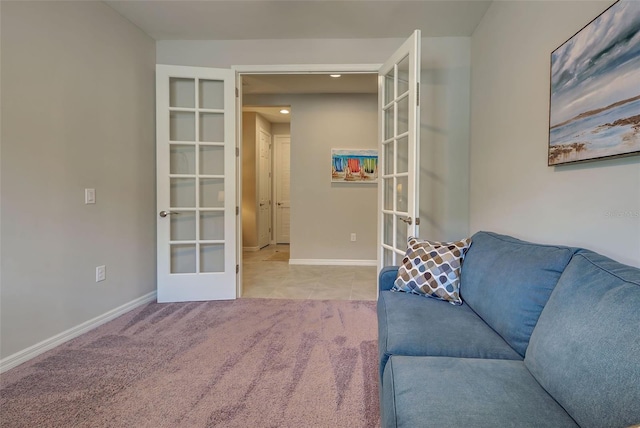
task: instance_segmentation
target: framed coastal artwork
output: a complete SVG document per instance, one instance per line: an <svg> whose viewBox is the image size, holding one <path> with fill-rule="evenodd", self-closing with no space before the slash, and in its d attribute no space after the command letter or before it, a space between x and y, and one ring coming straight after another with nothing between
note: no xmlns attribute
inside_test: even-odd
<svg viewBox="0 0 640 428"><path fill-rule="evenodd" d="M551 55L550 122L548 160L548 166L629 155L640 154L640 0L621 0L615 3L554 51Z"/></svg>
<svg viewBox="0 0 640 428"><path fill-rule="evenodd" d="M331 180L333 182L373 183L377 182L378 174L378 151L361 149L360 150L338 149L331 149L331 156L332 169Z"/></svg>

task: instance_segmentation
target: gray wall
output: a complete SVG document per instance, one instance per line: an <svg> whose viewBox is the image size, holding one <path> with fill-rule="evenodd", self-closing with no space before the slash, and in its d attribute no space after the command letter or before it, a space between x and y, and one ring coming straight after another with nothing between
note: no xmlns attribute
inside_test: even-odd
<svg viewBox="0 0 640 428"><path fill-rule="evenodd" d="M521 2L493 2L472 37L471 148L471 176L470 221L471 231L492 230L539 242L560 243L586 247L632 265L640 266L640 157L600 161L569 166L547 167L550 53L609 6L612 2L525 1Z"/></svg>
<svg viewBox="0 0 640 428"><path fill-rule="evenodd" d="M291 105L291 214L290 243L291 259L376 260L377 206L377 186L373 184L331 183L331 148L364 149L377 149L377 94L310 94L309 95L245 96L243 102L248 105ZM357 242L350 242L350 233L356 233Z"/></svg>
<svg viewBox="0 0 640 428"><path fill-rule="evenodd" d="M465 37L422 38L421 142L420 189L421 236L441 240L458 239L469 234L469 177L468 173L469 125L470 39ZM341 40L253 40L231 41L159 41L157 45L157 63L212 67L229 67L235 65L330 64L381 64L401 45L404 39L345 39ZM312 213L308 221L319 225L323 219ZM292 149L296 142L292 135Z"/></svg>
<svg viewBox="0 0 640 428"><path fill-rule="evenodd" d="M1 357L6 357L155 290L155 190L154 92L155 42L101 2L2 2L1 40L2 62L1 83L2 121L1 192L2 276L1 301ZM84 205L84 188L96 188L97 204ZM106 264L107 280L95 283L95 266Z"/></svg>

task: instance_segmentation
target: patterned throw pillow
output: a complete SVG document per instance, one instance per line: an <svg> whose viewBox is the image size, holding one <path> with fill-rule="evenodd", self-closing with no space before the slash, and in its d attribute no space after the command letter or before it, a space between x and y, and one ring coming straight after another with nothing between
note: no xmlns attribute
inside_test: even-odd
<svg viewBox="0 0 640 428"><path fill-rule="evenodd" d="M408 248L402 264L399 268L397 278L391 290L427 296L447 301L455 305L462 304L459 290L460 278L460 269L465 255L471 245L471 238L455 242L437 242L417 239L411 236L408 240Z"/></svg>

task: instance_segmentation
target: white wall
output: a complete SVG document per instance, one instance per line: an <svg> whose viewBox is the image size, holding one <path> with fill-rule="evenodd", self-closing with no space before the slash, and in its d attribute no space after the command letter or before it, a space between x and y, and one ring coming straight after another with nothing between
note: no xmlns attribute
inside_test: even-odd
<svg viewBox="0 0 640 428"><path fill-rule="evenodd" d="M492 230L539 242L558 243L586 247L628 264L640 267L640 158L636 157L556 167L547 167L550 53L609 6L612 2L595 2L533 1L503 2L493 2L472 38L471 121L471 176L470 221L471 231Z"/></svg>
<svg viewBox="0 0 640 428"><path fill-rule="evenodd" d="M421 144L420 189L421 198L420 212L422 222L420 236L441 240L456 239L469 235L469 188L468 161L469 125L470 38L422 38ZM158 41L157 46L157 63L212 67L230 67L234 65L329 64L382 64L402 43L404 39L345 39L341 40L253 40L231 41ZM311 221L321 219L314 217Z"/></svg>
<svg viewBox="0 0 640 428"><path fill-rule="evenodd" d="M1 358L6 357L100 315L155 290L155 226L154 92L155 42L102 2L2 2L1 22L2 71L1 75L2 129L1 184L2 281L1 298ZM96 188L97 204L84 205L84 188ZM106 264L107 280L95 283L95 266Z"/></svg>

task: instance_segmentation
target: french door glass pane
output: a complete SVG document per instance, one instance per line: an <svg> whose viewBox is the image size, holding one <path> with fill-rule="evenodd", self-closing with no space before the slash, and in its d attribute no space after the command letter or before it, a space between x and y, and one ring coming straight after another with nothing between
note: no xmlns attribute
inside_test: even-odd
<svg viewBox="0 0 640 428"><path fill-rule="evenodd" d="M405 93L409 91L409 58L410 57L406 56L399 62L397 67L398 69L398 92L397 97L398 97Z"/></svg>
<svg viewBox="0 0 640 428"><path fill-rule="evenodd" d="M393 186L394 188L394 180L391 176L390 178L383 178L383 192L384 190L383 208L386 210L393 210L394 191Z"/></svg>
<svg viewBox="0 0 640 428"><path fill-rule="evenodd" d="M394 120L395 104L393 104L387 109L386 109L384 114L385 120L384 129L385 127L384 134L384 139L387 140L394 136Z"/></svg>
<svg viewBox="0 0 640 428"><path fill-rule="evenodd" d="M220 208L224 207L224 201L225 197L224 192L224 178L200 178L200 207L207 208Z"/></svg>
<svg viewBox="0 0 640 428"><path fill-rule="evenodd" d="M189 178L170 178L170 205L172 208L181 207L195 207L195 179Z"/></svg>
<svg viewBox="0 0 640 428"><path fill-rule="evenodd" d="M199 80L199 107L207 109L224 109L224 82L215 80Z"/></svg>
<svg viewBox="0 0 640 428"><path fill-rule="evenodd" d="M404 98L400 99L397 103L398 112L397 125L397 134L395 135L400 135L408 131L409 102L409 97L405 96Z"/></svg>
<svg viewBox="0 0 640 428"><path fill-rule="evenodd" d="M205 240L224 240L224 212L220 211L200 211L200 239Z"/></svg>
<svg viewBox="0 0 640 428"><path fill-rule="evenodd" d="M396 243L395 247L399 249L403 249L407 248L407 226L405 222L397 218L396 225Z"/></svg>
<svg viewBox="0 0 640 428"><path fill-rule="evenodd" d="M393 246L393 214L383 214L383 231L384 229L383 243L390 246Z"/></svg>
<svg viewBox="0 0 640 428"><path fill-rule="evenodd" d="M195 174L195 145L182 145L170 144L170 174Z"/></svg>
<svg viewBox="0 0 640 428"><path fill-rule="evenodd" d="M385 77L385 91L384 104L386 105L392 101L395 97L394 90L394 71L392 68L391 70Z"/></svg>
<svg viewBox="0 0 640 428"><path fill-rule="evenodd" d="M224 272L224 244L200 244L200 272Z"/></svg>
<svg viewBox="0 0 640 428"><path fill-rule="evenodd" d="M396 194L396 211L403 212L408 212L408 176L397 177Z"/></svg>
<svg viewBox="0 0 640 428"><path fill-rule="evenodd" d="M383 250L383 265L386 266L390 266L394 264L393 256L394 252L386 248L384 249Z"/></svg>
<svg viewBox="0 0 640 428"><path fill-rule="evenodd" d="M199 141L204 142L224 142L224 115L220 113L200 113L200 121L199 126L200 130Z"/></svg>
<svg viewBox="0 0 640 428"><path fill-rule="evenodd" d="M404 137L397 140L397 173L404 173L408 172L408 137Z"/></svg>
<svg viewBox="0 0 640 428"><path fill-rule="evenodd" d="M393 164L394 158L394 142L392 141L383 145L384 151L385 167L384 171L385 175L391 174L395 173Z"/></svg>
<svg viewBox="0 0 640 428"><path fill-rule="evenodd" d="M170 246L170 257L171 273L196 273L196 244L174 244Z"/></svg>
<svg viewBox="0 0 640 428"><path fill-rule="evenodd" d="M194 79L184 78L179 78L171 77L169 81L169 89L170 107L189 108L195 108L195 83Z"/></svg>
<svg viewBox="0 0 640 428"><path fill-rule="evenodd" d="M224 175L224 146L212 146L202 145L199 147L200 153L200 174L207 175Z"/></svg>
<svg viewBox="0 0 640 428"><path fill-rule="evenodd" d="M195 225L196 218L194 212L184 212L185 211L170 216L170 239L173 241L195 240L196 232L196 223Z"/></svg>
<svg viewBox="0 0 640 428"><path fill-rule="evenodd" d="M195 141L195 113L191 112L172 111L170 114L170 119L169 123L170 129L170 141Z"/></svg>

